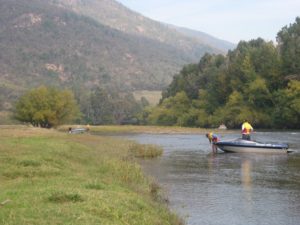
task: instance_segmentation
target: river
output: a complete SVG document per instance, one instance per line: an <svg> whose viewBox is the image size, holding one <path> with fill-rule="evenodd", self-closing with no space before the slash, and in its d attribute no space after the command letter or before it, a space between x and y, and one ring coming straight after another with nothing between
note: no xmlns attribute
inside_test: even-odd
<svg viewBox="0 0 300 225"><path fill-rule="evenodd" d="M156 144L162 146L164 150L163 156L157 159L141 161L142 166L147 174L153 177L161 184L169 199L171 209L183 217L188 225L295 225L300 224L300 132L256 132L252 138L260 141L285 142L289 143L290 147L294 152L286 155L245 154L225 153L212 154L208 141L204 135L186 134L144 134L123 136L123 138L131 139L144 144ZM232 139L241 135L237 133L222 135L221 139Z"/></svg>

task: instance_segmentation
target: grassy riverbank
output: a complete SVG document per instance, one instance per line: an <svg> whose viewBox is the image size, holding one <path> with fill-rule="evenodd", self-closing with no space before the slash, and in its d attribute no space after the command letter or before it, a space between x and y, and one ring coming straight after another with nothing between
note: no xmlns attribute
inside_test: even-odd
<svg viewBox="0 0 300 225"><path fill-rule="evenodd" d="M157 185L145 177L139 165L135 163L130 152L132 142L107 137L95 136L86 134L72 135L51 130L22 127L0 127L0 224L6 225L35 224L41 225L46 224L109 224L114 225L123 224L138 225L147 224L151 225L156 224L182 224L181 220L175 215L170 212L159 196Z"/></svg>
<svg viewBox="0 0 300 225"><path fill-rule="evenodd" d="M123 125L104 125L102 126L90 126L91 133L92 132L96 132L101 134L134 133L140 133L169 134L192 134L190 133L199 134L204 134L210 131L216 132L219 133L226 133L235 132L231 130L210 129L200 128L179 127L175 126L145 126ZM69 127L76 128L76 127L80 127L84 128L87 126L81 125L66 125L58 128L59 130L63 131L67 131Z"/></svg>

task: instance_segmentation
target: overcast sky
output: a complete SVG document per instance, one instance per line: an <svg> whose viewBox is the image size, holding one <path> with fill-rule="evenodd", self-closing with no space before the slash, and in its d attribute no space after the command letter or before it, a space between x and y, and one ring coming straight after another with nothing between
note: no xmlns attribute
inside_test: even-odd
<svg viewBox="0 0 300 225"><path fill-rule="evenodd" d="M218 38L237 43L241 40L249 40L261 37L268 41L271 40L275 41L277 33L285 26L295 22L295 18L300 15L300 0L116 0L131 9L140 13L145 16L155 20L189 28L200 31L205 32Z"/></svg>

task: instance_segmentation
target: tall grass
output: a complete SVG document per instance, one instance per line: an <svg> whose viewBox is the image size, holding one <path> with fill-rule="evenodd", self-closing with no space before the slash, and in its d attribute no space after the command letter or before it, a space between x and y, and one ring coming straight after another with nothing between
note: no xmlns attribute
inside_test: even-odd
<svg viewBox="0 0 300 225"><path fill-rule="evenodd" d="M137 144L135 143L130 146L130 151L135 157L142 158L152 158L157 157L162 155L163 151L164 150L160 147L155 145L145 144Z"/></svg>
<svg viewBox="0 0 300 225"><path fill-rule="evenodd" d="M140 225L147 224L167 224L183 224L182 220L170 212L159 196L159 187L145 177L139 165L129 157L132 142L122 140L83 134L75 135L43 129L21 127L19 128L0 128L0 224L6 225L35 224L41 225L48 224L109 224L113 225L124 224Z"/></svg>

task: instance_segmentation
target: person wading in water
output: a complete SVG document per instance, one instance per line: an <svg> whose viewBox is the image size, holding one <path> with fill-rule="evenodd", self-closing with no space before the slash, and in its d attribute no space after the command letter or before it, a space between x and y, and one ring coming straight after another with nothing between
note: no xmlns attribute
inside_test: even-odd
<svg viewBox="0 0 300 225"><path fill-rule="evenodd" d="M214 144L219 141L219 139L217 135L212 132L208 133L207 132L206 137L207 137L209 141L212 146L212 151L213 153L217 153L217 146Z"/></svg>

